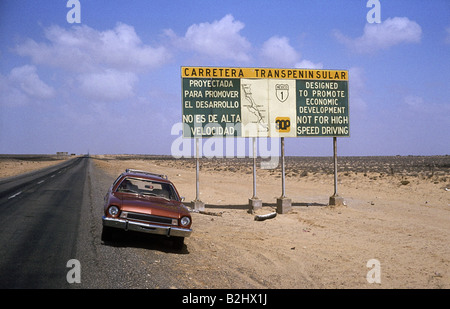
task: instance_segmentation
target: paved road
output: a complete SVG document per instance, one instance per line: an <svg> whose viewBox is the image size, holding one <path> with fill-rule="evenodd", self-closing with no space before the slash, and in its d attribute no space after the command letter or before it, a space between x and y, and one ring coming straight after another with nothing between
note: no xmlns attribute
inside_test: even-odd
<svg viewBox="0 0 450 309"><path fill-rule="evenodd" d="M23 184L19 186L12 186L16 189L6 195L2 194L0 202L0 288L59 288L67 285L66 277L60 275L67 273L66 262L74 257L77 231L80 217L80 207L86 175L87 158L76 158L62 168L54 170L50 169L44 173L36 176L34 182L30 178L24 183L20 177L12 183ZM10 182L7 188L11 188ZM4 188L2 192L8 191Z"/></svg>
<svg viewBox="0 0 450 309"><path fill-rule="evenodd" d="M92 157L75 158L70 163L27 178L25 182L20 176L14 184L0 183L0 288L185 288L178 278L178 274L174 267L181 256L188 254L187 248L179 252L173 251L170 241L165 239L144 237L132 234L124 234L111 244L105 244L100 241L103 197L114 178L95 168ZM75 270L74 265L67 267L67 262L75 258L80 264L80 283L67 281L67 274Z"/></svg>

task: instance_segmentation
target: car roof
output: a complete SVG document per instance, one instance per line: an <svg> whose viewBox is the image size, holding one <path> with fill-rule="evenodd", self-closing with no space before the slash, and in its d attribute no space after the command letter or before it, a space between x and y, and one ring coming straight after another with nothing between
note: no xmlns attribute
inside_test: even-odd
<svg viewBox="0 0 450 309"><path fill-rule="evenodd" d="M167 175L149 172L140 170L132 169L126 169L125 173L122 174L125 176L132 176L149 179L157 180L165 182L170 182L168 179Z"/></svg>

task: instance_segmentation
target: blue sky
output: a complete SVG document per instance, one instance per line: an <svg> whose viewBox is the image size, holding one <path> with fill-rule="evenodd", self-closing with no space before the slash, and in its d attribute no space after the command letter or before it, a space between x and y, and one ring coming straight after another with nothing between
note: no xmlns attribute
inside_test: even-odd
<svg viewBox="0 0 450 309"><path fill-rule="evenodd" d="M174 125L181 122L181 66L206 66L340 69L349 71L350 138L338 138L338 155L450 155L450 2L446 0L416 1L380 0L381 23L367 23L367 1L352 0L340 1L170 1L80 0L81 23L67 23L67 0L45 1L1 0L0 6L0 153L54 153L58 151L98 154L171 154L171 147L181 134L172 134ZM286 155L332 156L332 138L286 138Z"/></svg>

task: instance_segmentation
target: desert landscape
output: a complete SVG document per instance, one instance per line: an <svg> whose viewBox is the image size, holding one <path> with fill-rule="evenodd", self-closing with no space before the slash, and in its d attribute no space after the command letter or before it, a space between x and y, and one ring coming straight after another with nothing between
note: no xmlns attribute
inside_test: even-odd
<svg viewBox="0 0 450 309"><path fill-rule="evenodd" d="M331 157L286 157L286 196L292 199L292 211L264 221L254 221L255 216L276 212L276 200L281 194L281 169L260 169L260 159L257 165L257 195L263 202L263 208L254 213L248 210L248 199L252 197L252 159L200 159L200 199L207 205L204 212L193 211L193 235L185 241L187 254L176 255L171 252L159 252L162 261L169 254L177 261L181 285L190 288L333 288L420 288L431 289L450 288L450 156L342 157L338 157L338 193L345 199L345 206L335 207L328 206L329 197L333 194L333 163ZM195 198L195 159L174 159L168 156L102 155L91 156L95 172L107 174L112 181L128 167L167 174L189 206ZM51 163L56 164L58 160L49 160L0 158L0 177L6 177ZM367 263L374 259L379 261L380 282L370 283L366 277L373 267Z"/></svg>
<svg viewBox="0 0 450 309"><path fill-rule="evenodd" d="M64 162L70 158L69 156L47 155L0 155L0 179L1 179L18 175L31 172L37 170Z"/></svg>

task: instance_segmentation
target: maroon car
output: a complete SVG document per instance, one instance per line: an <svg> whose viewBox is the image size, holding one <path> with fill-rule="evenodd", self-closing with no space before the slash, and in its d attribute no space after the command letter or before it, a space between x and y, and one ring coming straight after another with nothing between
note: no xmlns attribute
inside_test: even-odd
<svg viewBox="0 0 450 309"><path fill-rule="evenodd" d="M175 187L172 182L168 180L167 176L133 169L128 169L118 177L108 191L105 197L102 238L103 241L111 241L113 232L118 229L128 231L134 231L167 236L173 239L175 247L182 248L184 242L184 238L190 236L192 229L191 230L192 219L189 211L182 201Z"/></svg>

